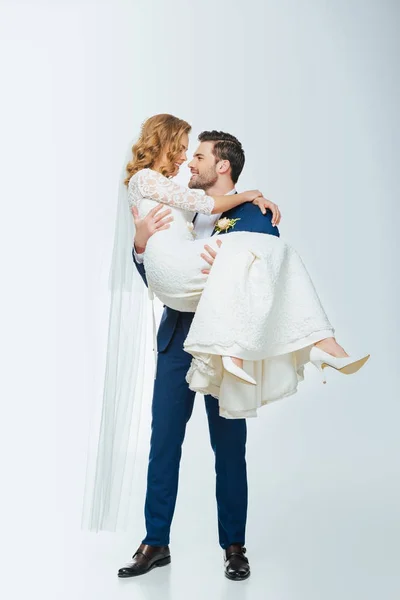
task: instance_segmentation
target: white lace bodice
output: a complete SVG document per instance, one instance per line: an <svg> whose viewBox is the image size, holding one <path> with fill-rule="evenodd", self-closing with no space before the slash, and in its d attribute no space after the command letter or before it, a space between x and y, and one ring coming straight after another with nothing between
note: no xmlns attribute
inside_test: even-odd
<svg viewBox="0 0 400 600"><path fill-rule="evenodd" d="M193 190L183 186L179 185L156 171L147 168L139 171L130 179L128 189L128 197L130 206L135 205L139 208L140 200L144 198L167 204L173 207L186 211L193 212L199 212L207 215L211 214L214 207L214 199L210 196L206 195L203 190Z"/></svg>
<svg viewBox="0 0 400 600"><path fill-rule="evenodd" d="M188 312L194 312L198 302L198 295L189 293L193 285L198 289L204 286L205 275L200 272L207 265L201 257L205 242L195 239L192 223L195 211L210 215L214 207L214 199L201 190L193 190L179 185L160 174L150 169L144 169L133 175L128 184L128 200L130 207L136 206L141 217L145 216L159 203L164 203L171 207L173 219L168 229L159 232L148 240L144 257L144 263L148 285L163 303L167 304L171 294L177 296L174 304L175 308ZM175 295L176 290L183 290L182 294Z"/></svg>

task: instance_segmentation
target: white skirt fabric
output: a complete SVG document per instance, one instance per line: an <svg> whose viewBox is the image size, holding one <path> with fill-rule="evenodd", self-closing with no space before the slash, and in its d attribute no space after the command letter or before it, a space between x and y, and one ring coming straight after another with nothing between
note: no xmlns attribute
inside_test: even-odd
<svg viewBox="0 0 400 600"><path fill-rule="evenodd" d="M218 399L221 415L227 418L240 418L256 416L258 408L267 403L293 394L303 377L304 365L309 359L309 351L312 344L334 334L306 268L297 252L281 238L259 233L233 231L223 236L220 250L216 244L217 234L207 239L194 239L185 222L192 218L190 214L172 207L174 219L170 228L151 237L146 248L144 263L149 287L165 306L183 312L196 312L183 348L194 357L186 380L192 390L213 396ZM244 368L257 382L257 386L245 383L223 370L221 356L232 356L244 359ZM201 257L205 243L219 250L210 273L207 277L200 271L208 266ZM140 214L146 214L156 204L152 200L143 200L140 204Z"/></svg>
<svg viewBox="0 0 400 600"><path fill-rule="evenodd" d="M309 350L314 343L335 334L306 269L298 253L280 238L263 234L243 232L234 232L225 236L199 301L194 319L184 346L185 350L194 356L187 378L189 386L194 391L212 395L218 399L221 417L230 418L255 417L260 406L295 393L299 382L303 379L304 365L309 361ZM244 370L256 380L257 386L242 382L222 368L222 356L233 356L244 359Z"/></svg>

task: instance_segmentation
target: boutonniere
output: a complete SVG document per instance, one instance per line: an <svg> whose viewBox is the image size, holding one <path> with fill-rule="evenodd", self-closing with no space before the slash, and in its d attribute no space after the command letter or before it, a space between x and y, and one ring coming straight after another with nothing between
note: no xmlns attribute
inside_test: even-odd
<svg viewBox="0 0 400 600"><path fill-rule="evenodd" d="M229 229L233 229L238 221L240 220L240 218L234 219L229 219L225 217L226 218L223 218L219 219L215 227L215 230L219 233L223 232L227 232Z"/></svg>
<svg viewBox="0 0 400 600"><path fill-rule="evenodd" d="M193 237L196 238L196 232L194 230L194 223L192 222L187 222L186 224L188 229L192 234Z"/></svg>

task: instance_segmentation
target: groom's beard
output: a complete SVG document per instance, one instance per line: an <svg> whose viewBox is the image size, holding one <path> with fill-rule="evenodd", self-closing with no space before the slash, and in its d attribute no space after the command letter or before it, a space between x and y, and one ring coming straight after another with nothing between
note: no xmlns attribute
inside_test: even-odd
<svg viewBox="0 0 400 600"><path fill-rule="evenodd" d="M215 185L218 179L218 176L216 172L215 168L211 168L203 174L198 174L194 176L195 177L188 182L188 187L192 189L200 189L205 190L210 188Z"/></svg>

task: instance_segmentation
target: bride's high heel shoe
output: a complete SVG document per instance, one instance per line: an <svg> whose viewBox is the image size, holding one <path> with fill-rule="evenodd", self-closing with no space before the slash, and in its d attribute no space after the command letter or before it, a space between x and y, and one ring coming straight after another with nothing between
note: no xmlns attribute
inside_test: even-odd
<svg viewBox="0 0 400 600"><path fill-rule="evenodd" d="M256 386L256 381L249 375L245 371L235 364L231 357L227 356L223 356L222 361L224 369L241 380Z"/></svg>
<svg viewBox="0 0 400 600"><path fill-rule="evenodd" d="M352 374L359 370L367 361L370 356L369 354L356 357L335 357L327 353L315 346L313 346L310 352L310 361L321 373L323 379L323 383L326 383L326 378L324 373L324 369L329 366L345 374Z"/></svg>

